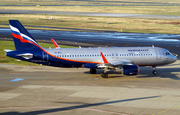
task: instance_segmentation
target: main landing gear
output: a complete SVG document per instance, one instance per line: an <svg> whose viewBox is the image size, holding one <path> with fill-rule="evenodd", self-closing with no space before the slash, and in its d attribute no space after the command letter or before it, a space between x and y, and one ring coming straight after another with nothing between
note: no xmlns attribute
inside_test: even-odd
<svg viewBox="0 0 180 115"><path fill-rule="evenodd" d="M105 69L103 73L102 72L101 77L106 78L108 78L108 74L105 72L108 70ZM91 74L96 74L96 69L95 68L91 68L90 71Z"/></svg>
<svg viewBox="0 0 180 115"><path fill-rule="evenodd" d="M91 75L92 74L96 74L96 69L92 68L90 70Z"/></svg>
<svg viewBox="0 0 180 115"><path fill-rule="evenodd" d="M108 78L108 74L104 72L102 74L101 72L101 77L106 78Z"/></svg>
<svg viewBox="0 0 180 115"><path fill-rule="evenodd" d="M106 73L108 70L108 68L106 66L103 73L101 73L101 77L106 78L108 78L108 74Z"/></svg>
<svg viewBox="0 0 180 115"><path fill-rule="evenodd" d="M151 72L155 75L157 75L157 71L155 70L156 68L156 66L152 66L153 68L153 72Z"/></svg>

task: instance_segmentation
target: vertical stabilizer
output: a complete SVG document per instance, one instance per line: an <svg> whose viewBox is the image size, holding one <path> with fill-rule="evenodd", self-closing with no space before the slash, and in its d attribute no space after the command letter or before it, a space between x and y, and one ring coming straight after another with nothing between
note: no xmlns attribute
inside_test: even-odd
<svg viewBox="0 0 180 115"><path fill-rule="evenodd" d="M12 34L13 37L16 50L20 51L24 50L33 49L38 49L42 47L40 46L39 45L35 40L24 27L18 20L9 20L9 22Z"/></svg>

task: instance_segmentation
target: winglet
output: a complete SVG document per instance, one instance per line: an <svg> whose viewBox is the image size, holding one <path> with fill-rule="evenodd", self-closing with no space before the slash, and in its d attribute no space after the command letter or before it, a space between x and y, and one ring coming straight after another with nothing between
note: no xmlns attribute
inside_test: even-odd
<svg viewBox="0 0 180 115"><path fill-rule="evenodd" d="M53 38L51 38L52 41L55 47L56 48L60 48L58 44L57 44Z"/></svg>
<svg viewBox="0 0 180 115"><path fill-rule="evenodd" d="M108 62L106 58L105 57L101 51L100 53L105 64L109 63Z"/></svg>

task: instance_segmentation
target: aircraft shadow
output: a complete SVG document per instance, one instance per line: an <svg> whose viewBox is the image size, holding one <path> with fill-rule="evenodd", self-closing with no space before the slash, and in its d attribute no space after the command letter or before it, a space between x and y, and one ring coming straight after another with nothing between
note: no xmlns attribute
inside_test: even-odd
<svg viewBox="0 0 180 115"><path fill-rule="evenodd" d="M157 77L158 79L158 77L163 78L167 78L175 80L180 80L180 77L179 79L178 74L174 73L171 72L180 72L180 68L158 68L156 69L158 73L156 74L158 75L153 75L152 73L152 69L148 69L150 70L146 71L146 74L145 71L139 72L141 73L139 74L144 76L139 76L136 78L146 78L155 77L153 78ZM148 71L148 75L147 73Z"/></svg>
<svg viewBox="0 0 180 115"><path fill-rule="evenodd" d="M90 107L103 105L117 103L129 101L141 100L145 99L156 98L161 96L150 96L148 97L134 98L130 99L120 100L113 101L103 102L91 104L85 104L81 105L73 106L58 108L49 109L43 110L34 111L21 113L17 112L7 112L1 113L4 115L11 115L9 114L18 115L16 114L21 115L37 115L46 113L50 113L64 111L77 109Z"/></svg>
<svg viewBox="0 0 180 115"><path fill-rule="evenodd" d="M179 75L171 72L180 72L180 68L158 68L158 67L156 68L157 72L157 75L153 75L152 72L153 71L152 67L140 67L140 70L138 75L135 75L137 79L138 78L167 78L175 80L180 80L180 78L176 75ZM112 78L123 77L128 77L128 76L116 73L113 73L115 72L111 70L111 71L106 72L110 75L109 76L108 78ZM104 71L100 69L97 69L97 73L95 74L99 74L97 75L101 76L101 73ZM83 73L90 74L90 72L88 71ZM110 74L119 74L117 75L112 75Z"/></svg>

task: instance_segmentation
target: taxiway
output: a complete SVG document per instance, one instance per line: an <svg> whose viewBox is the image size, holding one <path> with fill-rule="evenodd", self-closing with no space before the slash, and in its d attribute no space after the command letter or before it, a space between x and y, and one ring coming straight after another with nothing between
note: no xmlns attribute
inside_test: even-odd
<svg viewBox="0 0 180 115"><path fill-rule="evenodd" d="M94 114L103 115L173 115L179 115L180 109L180 68L180 62L179 59L176 63L169 65L157 67L158 75L155 76L151 73L153 68L149 67L141 67L139 75L135 76L124 76L120 74L114 74L113 72L109 72L109 78L105 79L100 77L101 70L99 70L97 74L89 74L89 69L81 68L59 68L44 66L24 66L4 64L0 64L0 114L12 114L35 115L39 114L54 115L64 114L69 115L90 115Z"/></svg>

